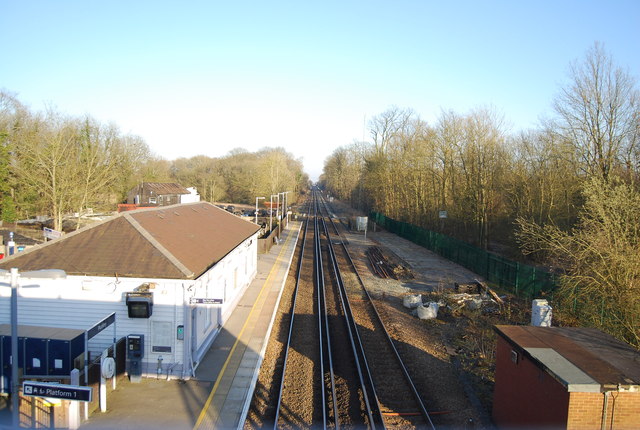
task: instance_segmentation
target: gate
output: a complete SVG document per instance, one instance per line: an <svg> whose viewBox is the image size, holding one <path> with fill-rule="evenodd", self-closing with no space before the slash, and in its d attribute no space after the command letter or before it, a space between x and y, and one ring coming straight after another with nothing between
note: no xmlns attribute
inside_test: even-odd
<svg viewBox="0 0 640 430"><path fill-rule="evenodd" d="M55 404L50 403L39 397L20 396L19 402L20 406L19 410L20 412L19 422L21 427L34 428L58 428L67 426L67 406L62 402Z"/></svg>

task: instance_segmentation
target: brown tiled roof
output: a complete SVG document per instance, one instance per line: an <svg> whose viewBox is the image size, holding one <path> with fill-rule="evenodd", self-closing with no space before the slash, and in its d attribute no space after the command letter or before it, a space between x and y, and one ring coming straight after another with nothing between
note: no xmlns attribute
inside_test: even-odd
<svg viewBox="0 0 640 430"><path fill-rule="evenodd" d="M258 226L205 202L194 203L146 209L121 214L97 225L91 226L57 240L38 246L5 260L0 260L0 269L18 268L22 270L61 269L72 275L109 276L181 279L196 278L234 249L241 243L259 230Z"/></svg>
<svg viewBox="0 0 640 430"><path fill-rule="evenodd" d="M640 352L629 345L597 329L580 327L547 327L499 325L494 328L498 333L512 344L525 350L544 349L552 349L594 380L604 388L620 386L640 385Z"/></svg>
<svg viewBox="0 0 640 430"><path fill-rule="evenodd" d="M152 191L158 195L181 194L190 194L189 190L177 183L160 183L146 182L142 184L143 188L149 191Z"/></svg>

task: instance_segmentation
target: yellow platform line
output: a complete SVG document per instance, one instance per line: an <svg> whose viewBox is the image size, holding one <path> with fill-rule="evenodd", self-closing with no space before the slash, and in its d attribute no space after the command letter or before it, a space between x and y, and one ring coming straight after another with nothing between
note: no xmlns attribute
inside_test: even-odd
<svg viewBox="0 0 640 430"><path fill-rule="evenodd" d="M278 261L281 259L282 255L287 248L290 241L293 235L289 234L267 278L260 291L258 296L239 333L234 344L229 353L216 380L212 389L205 403L193 428L193 430L197 430L204 419L222 379L228 365L237 347L251 317L256 308L256 304L260 300L267 285L270 284L272 277L279 267Z"/></svg>

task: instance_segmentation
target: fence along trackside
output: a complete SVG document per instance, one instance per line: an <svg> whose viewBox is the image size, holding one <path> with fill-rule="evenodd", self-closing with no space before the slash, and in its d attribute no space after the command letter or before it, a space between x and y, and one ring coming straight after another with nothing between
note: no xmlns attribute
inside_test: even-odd
<svg viewBox="0 0 640 430"><path fill-rule="evenodd" d="M376 212L371 212L370 217L379 225L391 232L456 263L482 276L489 281L503 288L510 289L516 296L531 298L538 297L543 293L551 293L556 287L556 277L552 273L504 258L448 236L407 223L395 220Z"/></svg>

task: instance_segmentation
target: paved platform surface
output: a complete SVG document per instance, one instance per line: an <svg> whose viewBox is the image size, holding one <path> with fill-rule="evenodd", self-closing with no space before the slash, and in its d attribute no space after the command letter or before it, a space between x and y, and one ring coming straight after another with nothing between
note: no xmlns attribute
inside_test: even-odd
<svg viewBox="0 0 640 430"><path fill-rule="evenodd" d="M82 425L81 429L213 429L234 429L242 426L247 412L272 324L274 312L279 302L282 289L288 273L300 229L300 222L291 222L281 236L280 244L274 246L268 254L258 254L257 276L249 287L196 370L194 379L186 381L146 378L134 385L125 380L109 395L106 413L96 412Z"/></svg>

